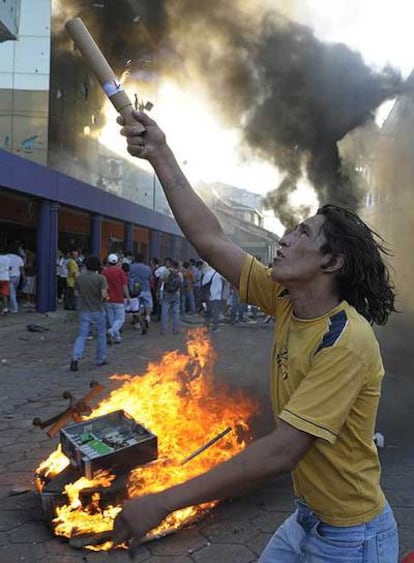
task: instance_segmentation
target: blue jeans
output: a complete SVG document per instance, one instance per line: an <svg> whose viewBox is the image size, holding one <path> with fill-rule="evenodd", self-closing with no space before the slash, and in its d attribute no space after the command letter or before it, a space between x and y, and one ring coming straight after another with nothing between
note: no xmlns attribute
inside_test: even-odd
<svg viewBox="0 0 414 563"><path fill-rule="evenodd" d="M10 278L9 289L10 311L14 313L18 313L17 291L18 286L20 281L20 276L11 276Z"/></svg>
<svg viewBox="0 0 414 563"><path fill-rule="evenodd" d="M140 310L143 310L146 314L150 315L153 309L153 301L151 291L141 291L141 292L138 299L139 299L139 306Z"/></svg>
<svg viewBox="0 0 414 563"><path fill-rule="evenodd" d="M120 331L125 321L125 307L124 303L113 303L105 303L105 307L108 327L108 332L116 341L121 342L121 336Z"/></svg>
<svg viewBox="0 0 414 563"><path fill-rule="evenodd" d="M348 527L331 526L320 521L306 504L302 500L297 500L297 509L279 528L273 536L259 559L259 563L391 563L398 563L398 532L391 508L388 504L379 516L364 524Z"/></svg>
<svg viewBox="0 0 414 563"><path fill-rule="evenodd" d="M187 311L192 314L196 312L196 308L195 297L193 288L183 288L181 294L181 311L184 315Z"/></svg>
<svg viewBox="0 0 414 563"><path fill-rule="evenodd" d="M91 325L95 325L96 329L96 362L99 364L105 360L106 348L106 323L105 312L95 311L97 312L79 312L79 327L78 334L73 347L72 358L75 360L80 360L83 356L87 339Z"/></svg>
<svg viewBox="0 0 414 563"><path fill-rule="evenodd" d="M212 323L212 330L217 330L220 316L221 300L209 300L207 304L207 311L205 319L205 323L208 327L211 321Z"/></svg>
<svg viewBox="0 0 414 563"><path fill-rule="evenodd" d="M173 333L178 333L179 329L180 301L180 292L170 293L164 291L163 294L161 306L161 333L165 335L168 331L168 325L170 313L170 310L172 314Z"/></svg>

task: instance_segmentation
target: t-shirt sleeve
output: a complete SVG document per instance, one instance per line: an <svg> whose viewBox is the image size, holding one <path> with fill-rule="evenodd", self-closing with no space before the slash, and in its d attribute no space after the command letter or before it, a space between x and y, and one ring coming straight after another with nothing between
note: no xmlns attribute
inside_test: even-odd
<svg viewBox="0 0 414 563"><path fill-rule="evenodd" d="M366 376L366 367L357 354L342 345L340 348L326 348L317 353L311 368L279 415L279 418L297 429L328 441L333 444L337 438L349 412L365 382Z"/></svg>
<svg viewBox="0 0 414 563"><path fill-rule="evenodd" d="M276 310L276 299L278 294L282 291L282 286L271 279L271 270L265 266L252 256L248 255L245 260L242 270L239 289L241 302L259 306L261 310L270 315L274 315Z"/></svg>

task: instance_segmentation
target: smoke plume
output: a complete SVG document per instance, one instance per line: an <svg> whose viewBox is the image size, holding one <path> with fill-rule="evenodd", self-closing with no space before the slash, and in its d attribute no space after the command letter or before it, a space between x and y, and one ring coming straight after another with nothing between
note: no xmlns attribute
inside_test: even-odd
<svg viewBox="0 0 414 563"><path fill-rule="evenodd" d="M183 61L191 59L189 64L197 69L200 76L204 76L219 110L231 125L241 124L246 143L259 155L269 160L286 173L285 179L275 194L269 194L268 201L283 199L296 185L297 180L305 173L316 189L320 202L335 201L357 208L360 198L358 188L342 166L336 143L350 131L373 118L375 109L387 98L395 97L404 88L399 73L388 67L376 73L364 63L360 55L341 44L327 44L318 40L309 28L289 20L277 13L265 13L261 17L244 12L235 2L209 1L208 6L193 0L178 0L168 4L168 26L165 30L172 45Z"/></svg>
<svg viewBox="0 0 414 563"><path fill-rule="evenodd" d="M310 28L291 21L279 13L246 7L240 0L210 0L204 3L197 0L125 0L116 4L111 20L111 32L100 29L100 37L105 38L108 51L133 60L141 58L143 51L150 53L157 71L185 81L201 80L209 90L215 108L227 125L241 127L245 142L256 155L274 163L286 175L282 185L266 199L268 206L279 205L284 201L286 212L289 193L295 189L298 179L305 175L314 186L321 204L332 200L356 208L361 195L354 181L342 166L337 144L348 132L373 118L375 109L385 100L396 96L404 87L399 73L388 66L378 73L366 65L359 54L342 44L324 43L317 39ZM125 27L126 14L129 22L140 23L134 29ZM110 8L112 2L101 0Z"/></svg>

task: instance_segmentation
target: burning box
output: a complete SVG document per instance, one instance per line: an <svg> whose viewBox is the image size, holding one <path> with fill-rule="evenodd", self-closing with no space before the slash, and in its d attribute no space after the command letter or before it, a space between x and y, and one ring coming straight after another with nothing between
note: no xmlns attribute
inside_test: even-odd
<svg viewBox="0 0 414 563"><path fill-rule="evenodd" d="M60 440L63 452L69 459L72 466L83 474L90 480L98 470L107 469L124 473L135 467L157 459L158 454L157 443L157 437L135 421L132 417L122 410L118 410L108 414L64 427L60 432Z"/></svg>

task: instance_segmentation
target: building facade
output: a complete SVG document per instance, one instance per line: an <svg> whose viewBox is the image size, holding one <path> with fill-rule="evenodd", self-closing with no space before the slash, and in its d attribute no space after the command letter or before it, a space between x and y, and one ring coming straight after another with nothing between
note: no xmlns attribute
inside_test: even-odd
<svg viewBox="0 0 414 563"><path fill-rule="evenodd" d="M263 196L232 186L220 183L199 186L198 191L203 200L207 202L218 218L226 234L237 244L247 252L257 257L265 264L271 263L276 254L279 243L279 236L263 228L263 217L262 212Z"/></svg>
<svg viewBox="0 0 414 563"><path fill-rule="evenodd" d="M104 142L107 123L111 120L115 123L115 112L110 112L107 102L99 86L65 32L66 3L51 0L7 0L0 4L0 194L0 247L19 241L36 255L37 269L37 309L43 312L56 308L56 261L58 249L80 248L86 253L92 253L104 257L108 252L118 250L139 251L148 256L186 258L195 255L193 248L185 239L172 216L158 180L152 172L138 168L132 159L120 155L112 149L111 142ZM99 8L98 3L81 2L83 9L79 15L104 27L114 22L114 14ZM112 60L114 67L120 71L121 61ZM117 130L112 140L122 140ZM102 48L111 52L111 46L103 44ZM122 0L116 4L122 8Z"/></svg>
<svg viewBox="0 0 414 563"><path fill-rule="evenodd" d="M153 77L157 77L157 56L152 41L152 22L142 0L3 0L0 4L0 189L0 248L18 241L35 254L37 266L37 309L42 312L56 309L56 260L58 252L75 248L104 257L110 252L121 250L141 252L147 257L187 259L197 254L177 226L157 177L145 163L129 156L116 123L116 112L65 30L65 23L75 15L81 16L117 75L132 77L145 74L150 68ZM218 199L214 208L227 234L248 251L268 262L274 255L277 237L263 229L258 195L227 186L223 197ZM139 88L134 80L128 78L125 87L137 109L151 101L139 99ZM151 89L156 96L158 82L154 79Z"/></svg>
<svg viewBox="0 0 414 563"><path fill-rule="evenodd" d="M412 281L414 277L414 262L412 250L412 242L414 235L414 213L412 204L414 189L414 95L408 92L397 99L392 110L381 129L374 146L373 157L369 163L370 192L367 199L366 216L384 238L389 246L392 254L390 259L393 278L397 288L399 310L414 313L414 295L412 289ZM408 83L414 85L414 74L408 78Z"/></svg>

